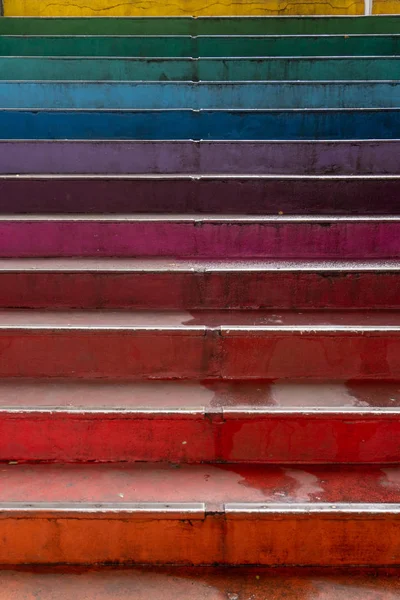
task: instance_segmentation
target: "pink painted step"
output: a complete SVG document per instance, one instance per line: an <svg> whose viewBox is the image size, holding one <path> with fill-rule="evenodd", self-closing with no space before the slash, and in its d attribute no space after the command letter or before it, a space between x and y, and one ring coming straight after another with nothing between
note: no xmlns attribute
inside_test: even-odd
<svg viewBox="0 0 400 600"><path fill-rule="evenodd" d="M309 311L299 312L245 311L198 311L164 312L138 311L57 311L1 310L0 315L0 377L53 377L131 379L196 379L215 378L238 379L305 379L324 380L369 379L400 380L400 311Z"/></svg>
<svg viewBox="0 0 400 600"><path fill-rule="evenodd" d="M0 460L73 462L168 461L176 463L208 462L263 463L398 463L400 459L400 383L274 383L236 381L168 382L94 382L31 380L0 380Z"/></svg>
<svg viewBox="0 0 400 600"><path fill-rule="evenodd" d="M399 564L398 538L400 531L400 467L309 466L189 465L153 465L143 463L134 465L4 465L0 472L0 560L2 564L80 564L109 562L188 565L219 564L338 566L351 565L387 566Z"/></svg>
<svg viewBox="0 0 400 600"><path fill-rule="evenodd" d="M399 260L385 261L368 261L240 260L128 259L95 258L27 259L0 259L0 308L121 308L167 310L230 309L395 309L400 307L400 264Z"/></svg>
<svg viewBox="0 0 400 600"><path fill-rule="evenodd" d="M400 217L343 217L227 216L144 215L126 216L83 216L19 215L21 216L0 216L0 257L66 257L70 256L121 257L235 258L360 259L364 260L397 258L400 253Z"/></svg>

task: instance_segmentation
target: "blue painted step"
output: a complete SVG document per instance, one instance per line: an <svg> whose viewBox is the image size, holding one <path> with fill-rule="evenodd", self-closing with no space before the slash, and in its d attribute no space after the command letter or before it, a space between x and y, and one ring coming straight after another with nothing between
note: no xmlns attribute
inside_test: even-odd
<svg viewBox="0 0 400 600"><path fill-rule="evenodd" d="M375 108L380 107L395 108L400 106L400 81L382 82L260 82L242 82L224 83L220 82L200 83L170 82L117 82L113 83L95 82L10 82L0 82L0 108L90 109L209 109L314 108Z"/></svg>
<svg viewBox="0 0 400 600"><path fill-rule="evenodd" d="M389 139L400 138L400 109L352 109L350 110L322 110L206 111L177 110L151 111L56 111L0 110L0 139L190 139L253 140L268 139L272 140L339 139Z"/></svg>

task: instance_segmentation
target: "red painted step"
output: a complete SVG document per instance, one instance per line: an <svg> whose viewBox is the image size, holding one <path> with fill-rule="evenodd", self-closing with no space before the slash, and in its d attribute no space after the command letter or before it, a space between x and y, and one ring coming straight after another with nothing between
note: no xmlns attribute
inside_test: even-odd
<svg viewBox="0 0 400 600"><path fill-rule="evenodd" d="M400 380L400 311L277 312L267 311L197 311L169 312L131 311L57 311L1 310L0 315L0 377L52 377L138 379L193 379L216 378L239 379L309 379L319 380L346 379Z"/></svg>
<svg viewBox="0 0 400 600"><path fill-rule="evenodd" d="M257 216L145 215L89 215L67 215L63 216L45 215L4 216L0 217L0 257L15 258L86 256L99 257L133 257L228 258L363 259L394 259L400 254L400 217L382 216L378 217L302 216Z"/></svg>
<svg viewBox="0 0 400 600"><path fill-rule="evenodd" d="M363 383L329 383L324 384L202 381L198 382L141 382L131 383L30 380L0 380L0 460L77 462L94 461L168 461L178 463L194 462L289 463L398 463L400 459L400 384L379 382Z"/></svg>
<svg viewBox="0 0 400 600"><path fill-rule="evenodd" d="M28 259L0 259L0 308L119 308L172 310L223 309L377 309L400 308L400 261L347 261L223 260L121 259Z"/></svg>
<svg viewBox="0 0 400 600"><path fill-rule="evenodd" d="M400 565L398 541L400 530L400 467L290 466L284 467L237 465L138 465L4 465L0 472L0 562L4 564L30 563L43 564L78 564L103 562L200 565L205 564L309 565L314 566L363 565Z"/></svg>
<svg viewBox="0 0 400 600"><path fill-rule="evenodd" d="M78 597L93 600L147 600L151 599L178 600L306 600L314 599L335 600L384 600L397 600L400 596L400 585L399 570L394 568L355 569L307 568L219 567L144 567L126 568L104 567L98 568L72 567L54 567L48 568L35 566L16 569L4 568L0 573L0 584L3 596L9 600L55 600L74 600Z"/></svg>

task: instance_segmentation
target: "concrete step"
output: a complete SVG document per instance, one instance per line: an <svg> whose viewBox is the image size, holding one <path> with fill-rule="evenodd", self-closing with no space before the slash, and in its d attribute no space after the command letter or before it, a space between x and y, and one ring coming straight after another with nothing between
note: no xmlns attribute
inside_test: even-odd
<svg viewBox="0 0 400 600"><path fill-rule="evenodd" d="M337 261L331 262L315 261L239 260L235 261L223 260L113 259L0 259L0 308L46 308L117 309L121 308L159 310L240 309L310 310L327 309L400 309L400 264L398 260L361 262Z"/></svg>
<svg viewBox="0 0 400 600"><path fill-rule="evenodd" d="M120 156L122 160L114 170L119 171L126 165L128 171L143 168L150 171L160 169L164 162L171 167L184 158L185 146L175 149L173 144L164 146L155 143L155 156L151 157L152 144L131 144L112 146L70 142L46 142L42 144L35 142L6 142L0 145L0 156L5 158L1 166L5 170L18 171L22 160L25 170L39 171L47 166L47 170L56 172L60 163L64 161L60 170L104 171L105 175L0 175L0 192L2 199L0 214L99 214L157 213L259 215L394 215L398 214L398 196L400 192L400 175L365 176L249 175L196 175L182 174L160 175L156 173L132 175L106 175L107 166L113 167ZM194 154L186 159L195 161L198 150L189 146L187 151ZM212 155L218 149L223 153L225 145L209 149ZM177 152L175 156L165 157L169 149ZM236 160L233 156L228 168L233 170ZM142 147L145 154L139 157ZM385 196L385 204L380 200Z"/></svg>
<svg viewBox="0 0 400 600"><path fill-rule="evenodd" d="M259 311L186 311L176 312L124 311L60 311L2 310L0 314L1 377L64 377L94 379L194 379L219 378L229 379L308 380L400 380L400 313L396 311L275 312Z"/></svg>
<svg viewBox="0 0 400 600"><path fill-rule="evenodd" d="M0 461L109 462L141 461L183 463L215 462L244 463L398 463L400 459L398 439L400 434L400 384L380 382L338 383L269 383L240 381L164 382L100 382L33 380L0 380Z"/></svg>
<svg viewBox="0 0 400 600"><path fill-rule="evenodd" d="M400 139L400 108L390 109L344 109L242 110L111 110L98 111L78 110L46 110L0 109L0 139L43 139L54 140L61 139L94 140L98 139L187 140L319 140Z"/></svg>
<svg viewBox="0 0 400 600"><path fill-rule="evenodd" d="M237 17L233 16L213 17L158 17L122 18L116 19L104 16L78 17L39 17L5 17L0 20L0 34L6 35L159 35L256 35L279 34L283 35L354 34L397 34L399 30L399 17L395 15L388 16L348 17L344 16L314 17L285 16L287 17L257 16Z"/></svg>
<svg viewBox="0 0 400 600"><path fill-rule="evenodd" d="M376 467L291 466L283 467L240 465L141 465L4 465L0 472L0 508L0 563L5 564L64 564L117 563L193 565L212 564L242 565L333 566L353 565L386 566L399 564L398 548L400 495L400 470L398 466Z"/></svg>
<svg viewBox="0 0 400 600"><path fill-rule="evenodd" d="M319 568L308 569L248 567L203 567L199 568L177 567L147 567L125 568L108 567L96 568L68 568L64 566L47 569L28 566L18 570L7 568L0 572L0 585L6 597L28 600L39 596L43 600L54 600L55 589L60 600L75 600L77 594L96 600L114 600L116 595L121 600L142 600L155 597L167 600L219 600L223 598L230 600L297 600L308 595L314 598L322 594L325 600L348 600L349 595L356 600L394 600L400 598L399 570L386 568L338 570Z"/></svg>
<svg viewBox="0 0 400 600"><path fill-rule="evenodd" d="M363 81L327 82L132 82L62 82L0 81L0 108L43 109L137 109L238 109L361 108L397 108L400 103L400 82Z"/></svg>
<svg viewBox="0 0 400 600"><path fill-rule="evenodd" d="M118 257L231 258L355 259L366 260L391 259L400 255L400 217L382 216L377 217L333 216L273 216L183 215L136 215L0 215L0 258L65 257Z"/></svg>
<svg viewBox="0 0 400 600"><path fill-rule="evenodd" d="M44 56L120 57L169 57L174 58L187 57L191 58L208 57L248 57L347 56L389 56L400 55L400 34L357 34L339 35L305 35L211 36L158 35L72 36L48 35L44 36L14 35L2 35L0 39L0 56Z"/></svg>
<svg viewBox="0 0 400 600"><path fill-rule="evenodd" d="M238 81L294 80L324 81L335 80L397 80L400 64L400 57L393 56L353 57L300 57L254 58L204 58L200 59L182 58L104 58L82 57L20 57L0 57L0 80L26 80L79 81L83 80L102 81Z"/></svg>
<svg viewBox="0 0 400 600"><path fill-rule="evenodd" d="M100 180L101 186L117 186L112 174L155 174L164 175L188 174L196 179L199 175L216 174L224 177L224 186L229 186L229 196L233 194L230 174L235 180L249 174L258 175L252 183L251 194L246 193L249 203L259 186L269 185L260 175L284 175L289 178L288 187L294 185L294 180L303 176L329 176L325 185L318 177L312 178L312 191L308 183L308 194L322 186L324 199L329 198L329 189L340 184L333 176L367 176L367 183L363 189L363 195L367 195L369 186L373 189L373 175L400 175L400 166L397 157L400 150L400 140L316 141L182 141L92 141L0 140L0 174L52 174L58 177L41 176L41 183L31 180L18 182L16 177L9 185L3 176L0 180L2 194L7 198L11 191L3 186L29 186L29 192L24 195L30 197L37 187L44 188L58 185L56 180L63 179L62 174L92 174L91 181L83 184L84 177L78 184L68 178L69 196L74 195L73 185L94 185L93 180ZM388 211L395 214L397 205L392 202L390 190L385 189L384 194L389 203ZM341 204L341 197L345 192L341 187L335 201L342 210L351 202L346 193L346 205ZM112 192L113 201L127 193L120 187ZM280 196L286 197L290 191L281 187L277 189ZM63 197L62 188L49 191L58 197ZM358 209L361 213L368 212L367 202ZM327 204L332 213L336 212L333 202ZM323 202L318 202L318 213L324 210ZM100 194L100 188L89 196L97 198ZM84 201L87 194L79 192L80 202ZM386 203L380 203L380 211L386 211ZM295 203L296 210L301 212L301 205ZM101 178L95 174L109 175ZM352 196L358 195L353 188ZM185 204L185 210L192 208ZM146 202L152 197L149 193ZM220 202L222 194L218 193ZM130 185L124 181L124 186Z"/></svg>

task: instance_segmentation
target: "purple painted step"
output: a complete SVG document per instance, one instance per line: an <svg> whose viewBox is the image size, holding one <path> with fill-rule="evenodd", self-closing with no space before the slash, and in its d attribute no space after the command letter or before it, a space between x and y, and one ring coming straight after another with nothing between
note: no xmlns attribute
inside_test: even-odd
<svg viewBox="0 0 400 600"><path fill-rule="evenodd" d="M0 218L0 257L99 256L139 257L152 256L163 257L234 258L238 257L289 258L319 258L360 259L397 258L400 253L400 217L246 217L158 216L138 215L131 217L118 215L114 217L96 216L42 217L28 216L24 217L4 216Z"/></svg>
<svg viewBox="0 0 400 600"><path fill-rule="evenodd" d="M243 141L239 142L125 141L6 141L0 141L0 173L6 174L39 173L71 174L82 173L122 174L127 173L183 173L300 174L400 174L400 140L322 141Z"/></svg>
<svg viewBox="0 0 400 600"><path fill-rule="evenodd" d="M101 214L114 213L127 214L131 213L234 214L395 214L399 212L400 176L236 176L140 175L108 177L104 176L12 176L0 176L0 214L22 214L26 213L47 214L80 213Z"/></svg>

